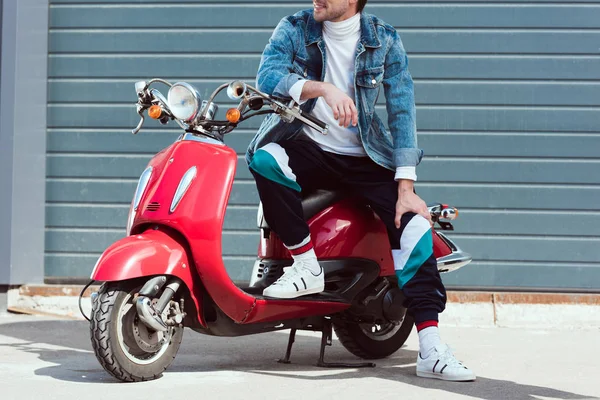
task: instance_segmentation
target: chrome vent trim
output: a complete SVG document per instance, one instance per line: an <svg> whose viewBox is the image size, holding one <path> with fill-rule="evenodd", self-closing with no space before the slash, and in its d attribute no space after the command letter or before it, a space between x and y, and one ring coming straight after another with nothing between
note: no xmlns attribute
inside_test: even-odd
<svg viewBox="0 0 600 400"><path fill-rule="evenodd" d="M184 174L177 188L170 207L170 212L174 212L176 208L187 191L197 174L197 170L196 166L193 166Z"/></svg>

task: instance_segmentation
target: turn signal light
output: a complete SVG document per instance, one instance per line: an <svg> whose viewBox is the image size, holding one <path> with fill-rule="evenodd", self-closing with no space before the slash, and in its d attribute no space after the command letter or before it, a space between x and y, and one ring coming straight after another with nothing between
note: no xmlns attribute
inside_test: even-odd
<svg viewBox="0 0 600 400"><path fill-rule="evenodd" d="M151 118L155 119L159 119L161 117L162 113L162 108L158 105L153 105L149 108L148 113L148 114Z"/></svg>
<svg viewBox="0 0 600 400"><path fill-rule="evenodd" d="M232 108L228 110L226 114L226 119L231 123L238 123L241 117L241 111L236 108Z"/></svg>

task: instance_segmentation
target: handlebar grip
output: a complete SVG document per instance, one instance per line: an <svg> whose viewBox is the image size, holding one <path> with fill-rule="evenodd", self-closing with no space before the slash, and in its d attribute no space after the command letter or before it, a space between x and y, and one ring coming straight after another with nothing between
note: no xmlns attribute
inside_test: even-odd
<svg viewBox="0 0 600 400"><path fill-rule="evenodd" d="M326 130L328 129L328 125L323 122L315 117L308 113L302 113L302 116L305 118L309 120L321 128L321 129Z"/></svg>

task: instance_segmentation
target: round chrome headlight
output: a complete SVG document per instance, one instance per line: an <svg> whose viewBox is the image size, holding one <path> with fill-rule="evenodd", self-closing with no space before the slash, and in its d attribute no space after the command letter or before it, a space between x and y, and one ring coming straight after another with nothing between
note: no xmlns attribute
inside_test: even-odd
<svg viewBox="0 0 600 400"><path fill-rule="evenodd" d="M199 113L201 104L201 97L197 90L192 86L183 82L178 82L171 87L168 93L168 106L173 115L178 119L187 122L193 121Z"/></svg>

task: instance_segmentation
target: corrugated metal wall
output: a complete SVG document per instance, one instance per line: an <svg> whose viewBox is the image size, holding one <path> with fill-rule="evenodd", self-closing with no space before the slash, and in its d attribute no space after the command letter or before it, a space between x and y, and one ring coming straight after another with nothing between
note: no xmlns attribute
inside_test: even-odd
<svg viewBox="0 0 600 400"><path fill-rule="evenodd" d="M391 2L370 0L367 9L398 28L410 57L410 69L415 79L420 145L427 155L419 170L418 192L427 201L444 201L462 208L453 236L478 261L456 273L444 277L450 286L586 289L600 289L600 1L511 1ZM51 1L50 24L46 273L49 278L87 276L102 250L123 234L128 206L138 177L150 156L176 138L177 132L151 124L135 138L128 131L137 124L133 81L158 76L173 80L187 80L198 86L205 97L220 82L237 78L253 81L262 49L280 18L308 6L311 2L263 1L248 4L231 1L126 2L118 1L61 1ZM225 255L233 279L247 279L256 248L255 207L258 201L254 185L242 158L226 220ZM259 121L253 121L226 140L242 155Z"/></svg>

